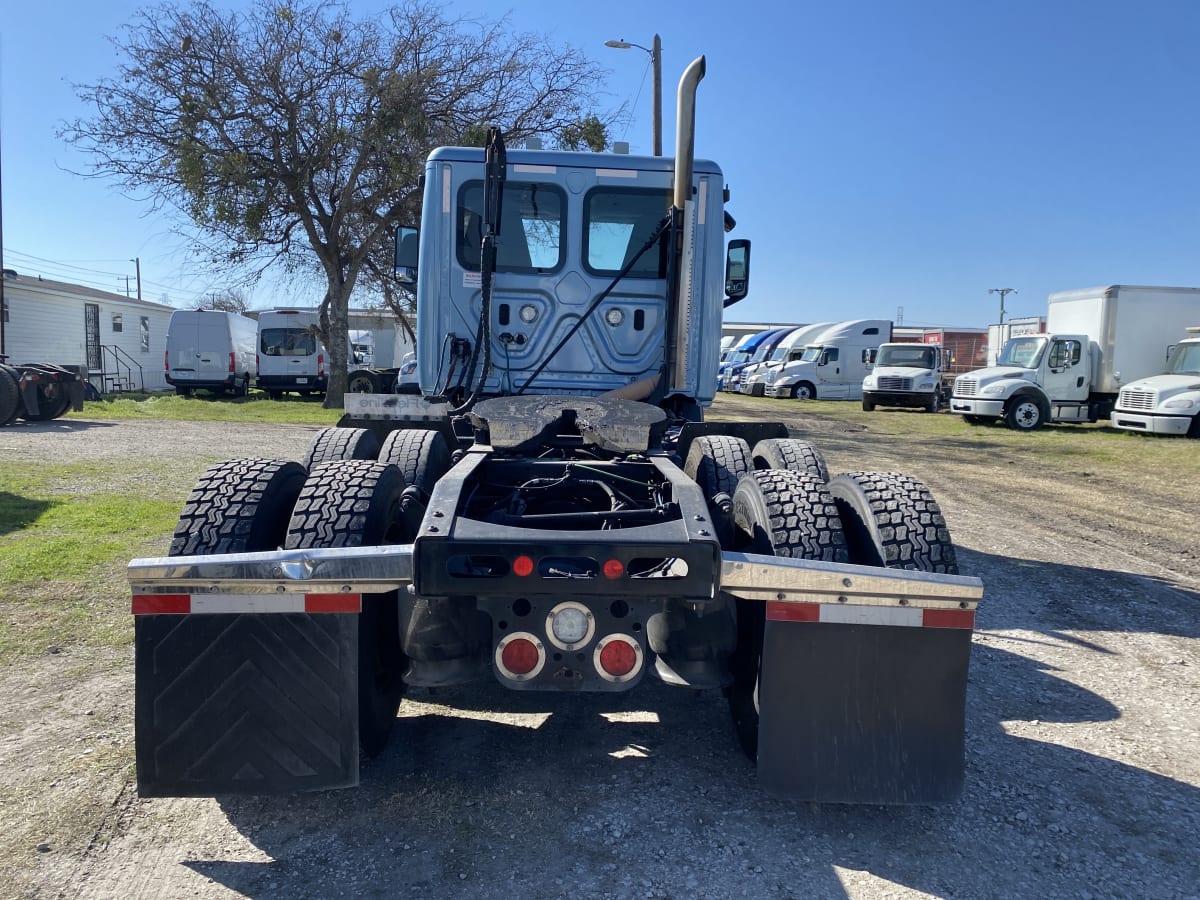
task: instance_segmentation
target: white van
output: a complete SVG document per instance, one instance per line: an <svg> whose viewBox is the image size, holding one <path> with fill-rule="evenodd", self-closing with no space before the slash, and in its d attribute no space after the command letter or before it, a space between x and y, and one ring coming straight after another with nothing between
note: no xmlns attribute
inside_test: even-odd
<svg viewBox="0 0 1200 900"><path fill-rule="evenodd" d="M266 391L272 399L279 399L285 391L296 392L303 396L313 393L324 393L328 383L326 349L316 336L315 329L319 321L317 312L289 309L276 309L260 313L258 320L258 344L257 387Z"/></svg>
<svg viewBox="0 0 1200 900"><path fill-rule="evenodd" d="M243 397L249 392L251 376L255 366L255 346L257 326L253 320L235 313L215 310L176 310L168 323L165 358L166 380L181 396L188 396L196 389L207 389L222 393L229 390Z"/></svg>

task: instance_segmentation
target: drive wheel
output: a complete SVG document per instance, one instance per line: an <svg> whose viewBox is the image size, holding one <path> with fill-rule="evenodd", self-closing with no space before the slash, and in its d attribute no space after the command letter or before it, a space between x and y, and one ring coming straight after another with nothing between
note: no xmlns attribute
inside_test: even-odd
<svg viewBox="0 0 1200 900"><path fill-rule="evenodd" d="M18 383L7 367L0 367L0 426L6 425L17 418L19 411L23 409L23 402L20 396Z"/></svg>
<svg viewBox="0 0 1200 900"><path fill-rule="evenodd" d="M402 542L400 503L405 481L398 467L370 460L335 460L322 463L311 470L296 502L284 543L285 549L297 549L378 546ZM404 689L405 658L400 646L398 596L397 591L362 596L362 611L358 617L359 639L359 743L364 754L371 757L383 750L395 721Z"/></svg>
<svg viewBox="0 0 1200 900"><path fill-rule="evenodd" d="M784 439L766 439L759 442L754 446L752 453L754 468L758 470L767 469L785 470L811 474L823 482L829 481L828 469L820 453L815 446L804 440L786 438Z"/></svg>
<svg viewBox="0 0 1200 900"><path fill-rule="evenodd" d="M449 447L443 435L437 431L416 429L392 432L383 443L378 456L379 461L394 464L400 469L407 487L402 505L406 525L405 541L415 539L429 501L437 483L450 468L451 458Z"/></svg>
<svg viewBox="0 0 1200 900"><path fill-rule="evenodd" d="M866 394L862 399L862 410L868 412L874 411L876 404L874 400L869 398Z"/></svg>
<svg viewBox="0 0 1200 900"><path fill-rule="evenodd" d="M925 412L936 413L941 409L941 394L935 390L929 402L924 407Z"/></svg>
<svg viewBox="0 0 1200 900"><path fill-rule="evenodd" d="M28 421L47 421L55 419L63 415L70 408L70 398L65 386L61 382L55 381L39 381L36 388L39 408L37 414L30 414L27 410L18 414Z"/></svg>
<svg viewBox="0 0 1200 900"><path fill-rule="evenodd" d="M1047 415L1041 404L1035 399L1028 397L1017 397L1010 402L1005 412L1005 423L1012 429L1024 431L1032 431L1044 425Z"/></svg>
<svg viewBox="0 0 1200 900"><path fill-rule="evenodd" d="M959 574L955 550L939 506L926 486L916 478L904 474L859 472L835 476L827 485L837 505L852 563L863 565L916 570L954 575Z"/></svg>
<svg viewBox="0 0 1200 900"><path fill-rule="evenodd" d="M767 470L750 473L739 481L733 498L734 549L744 552L846 563L848 553L836 504L825 484L810 473ZM762 649L765 626L765 604L760 601L739 600L737 604L738 634L737 648L731 660L733 683L726 693L739 742L750 759L757 759L759 711L758 699Z"/></svg>
<svg viewBox="0 0 1200 900"><path fill-rule="evenodd" d="M379 452L379 441L374 432L368 429L328 427L321 430L314 439L306 455L304 462L306 468L310 470L321 463L334 460L374 460Z"/></svg>
<svg viewBox="0 0 1200 900"><path fill-rule="evenodd" d="M749 446L743 439L721 435L702 435L692 441L684 467L684 472L699 485L706 500L710 501L719 494L723 493L732 496L740 477L753 469Z"/></svg>
<svg viewBox="0 0 1200 900"><path fill-rule="evenodd" d="M274 550L282 544L294 505L305 479L305 470L299 463L292 461L252 459L233 459L211 466L201 477L185 503L168 552L170 556L203 555Z"/></svg>
<svg viewBox="0 0 1200 900"><path fill-rule="evenodd" d="M808 382L801 382L793 388L792 393L793 399L802 400L814 400L817 396L815 386Z"/></svg>
<svg viewBox="0 0 1200 900"><path fill-rule="evenodd" d="M381 392L377 376L368 370L357 370L349 374L347 385L347 392L372 394Z"/></svg>

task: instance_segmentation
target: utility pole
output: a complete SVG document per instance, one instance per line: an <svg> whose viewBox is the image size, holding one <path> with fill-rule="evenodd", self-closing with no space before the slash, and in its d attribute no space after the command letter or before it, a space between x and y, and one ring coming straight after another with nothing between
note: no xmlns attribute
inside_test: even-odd
<svg viewBox="0 0 1200 900"><path fill-rule="evenodd" d="M988 294L1000 294L999 324L1003 325L1004 320L1005 310L1004 306L1006 296L1010 293L1018 293L1017 289L1009 288L993 288L988 290Z"/></svg>
<svg viewBox="0 0 1200 900"><path fill-rule="evenodd" d="M140 257L129 260L135 262L136 270L137 299L142 300L142 284L140 270Z"/></svg>
<svg viewBox="0 0 1200 900"><path fill-rule="evenodd" d="M125 283L125 292L127 297L131 296L130 295L130 276L126 275L127 276L118 276L124 279Z"/></svg>
<svg viewBox="0 0 1200 900"><path fill-rule="evenodd" d="M653 156L662 157L662 52L660 35L656 33L653 38L652 46L648 48L632 42L628 42L623 39L605 41L605 46L617 49L638 48L648 53L652 63L654 96L653 101Z"/></svg>

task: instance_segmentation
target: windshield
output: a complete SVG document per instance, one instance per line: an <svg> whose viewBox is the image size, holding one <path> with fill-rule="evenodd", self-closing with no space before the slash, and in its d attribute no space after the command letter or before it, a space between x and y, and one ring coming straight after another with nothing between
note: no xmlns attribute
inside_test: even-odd
<svg viewBox="0 0 1200 900"><path fill-rule="evenodd" d="M935 348L915 344L910 346L884 346L880 348L875 365L882 366L902 367L926 369L934 368Z"/></svg>
<svg viewBox="0 0 1200 900"><path fill-rule="evenodd" d="M802 356L801 357L801 361L806 362L817 362L823 349L821 345L813 345L805 348Z"/></svg>
<svg viewBox="0 0 1200 900"><path fill-rule="evenodd" d="M1200 375L1200 343L1184 343L1177 345L1167 365L1166 374L1191 375Z"/></svg>
<svg viewBox="0 0 1200 900"><path fill-rule="evenodd" d="M996 362L996 366L1011 366L1032 369L1037 367L1047 342L1045 337L1022 337L1010 339L1004 346Z"/></svg>

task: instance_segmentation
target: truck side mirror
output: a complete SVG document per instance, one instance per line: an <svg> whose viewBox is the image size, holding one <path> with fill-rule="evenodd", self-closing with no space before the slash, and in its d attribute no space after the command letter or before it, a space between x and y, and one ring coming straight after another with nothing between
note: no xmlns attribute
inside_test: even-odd
<svg viewBox="0 0 1200 900"><path fill-rule="evenodd" d="M415 285L417 281L417 273L419 242L419 232L415 227L402 225L395 228L395 243L394 266L397 279L401 284L410 285Z"/></svg>
<svg viewBox="0 0 1200 900"><path fill-rule="evenodd" d="M746 239L733 239L728 244L725 274L725 288L726 298L722 307L727 308L747 296L748 292L750 261L750 241Z"/></svg>
<svg viewBox="0 0 1200 900"><path fill-rule="evenodd" d="M873 366L876 360L878 351L877 348L864 348L862 351L862 363L867 366Z"/></svg>

